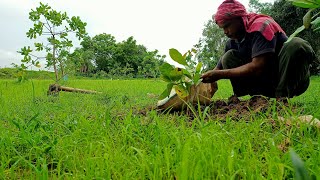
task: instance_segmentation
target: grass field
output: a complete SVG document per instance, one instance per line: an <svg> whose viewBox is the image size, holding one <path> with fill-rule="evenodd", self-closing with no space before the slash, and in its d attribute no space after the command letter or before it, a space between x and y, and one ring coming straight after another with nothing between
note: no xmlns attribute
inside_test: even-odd
<svg viewBox="0 0 320 180"><path fill-rule="evenodd" d="M213 119L197 118L191 121L187 116L170 114L159 114L155 111L150 111L143 115L137 113L146 107L156 105L157 99L153 96L160 94L164 89L166 84L159 80L69 80L63 84L72 87L99 91L103 93L94 95L61 92L59 97L47 97L47 91L50 80L31 80L21 83L11 80L1 79L0 87L0 179L156 179L290 179L294 177L294 171L289 152L290 147L302 158L310 175L320 179L320 145L319 130L307 124L289 125L277 121L277 113L271 106L268 114L262 113L255 114L246 119L236 119L229 117L223 121L218 121ZM291 111L290 107L286 108L287 116L293 116L309 114L320 119L320 77L313 77L309 88L306 93L290 100L290 104L299 104L299 111ZM232 94L231 87L228 81L219 81L219 89L213 99L224 99ZM270 115L276 123L277 127L270 123Z"/></svg>

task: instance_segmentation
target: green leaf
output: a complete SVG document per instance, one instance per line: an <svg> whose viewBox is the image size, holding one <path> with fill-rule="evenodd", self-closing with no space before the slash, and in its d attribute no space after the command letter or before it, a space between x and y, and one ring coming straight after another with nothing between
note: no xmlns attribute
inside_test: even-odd
<svg viewBox="0 0 320 180"><path fill-rule="evenodd" d="M172 48L170 49L169 50L169 54L172 59L176 62L182 65L187 65L186 59L185 59L179 51L173 48Z"/></svg>
<svg viewBox="0 0 320 180"><path fill-rule="evenodd" d="M288 39L285 43L286 43L292 40L293 36L294 37L305 29L305 26L304 25L296 29L296 31L292 34L290 35Z"/></svg>
<svg viewBox="0 0 320 180"><path fill-rule="evenodd" d="M190 50L194 53L197 53L197 50L193 48Z"/></svg>
<svg viewBox="0 0 320 180"><path fill-rule="evenodd" d="M175 68L171 65L167 63L164 63L159 69L161 73L164 78L165 81L171 80L169 81L175 81L180 80L183 75L183 69L181 68Z"/></svg>
<svg viewBox="0 0 320 180"><path fill-rule="evenodd" d="M316 19L311 22L313 31L315 31L319 30L320 26L320 17L317 17Z"/></svg>
<svg viewBox="0 0 320 180"><path fill-rule="evenodd" d="M296 154L294 150L293 151L291 148L290 153L291 158L295 173L295 179L300 180L307 180L311 179L306 168L305 167L303 162L298 155L299 154Z"/></svg>
<svg viewBox="0 0 320 180"><path fill-rule="evenodd" d="M169 96L173 86L173 83L169 83L168 82L167 87L159 97L158 99L161 100Z"/></svg>
<svg viewBox="0 0 320 180"><path fill-rule="evenodd" d="M22 58L21 62L26 63L30 62L31 61L31 57L29 55L25 55L23 59Z"/></svg>
<svg viewBox="0 0 320 180"><path fill-rule="evenodd" d="M21 67L23 69L27 69L27 68L22 62Z"/></svg>
<svg viewBox="0 0 320 180"><path fill-rule="evenodd" d="M160 77L163 81L168 82L172 82L172 81L169 77L165 75L161 75Z"/></svg>
<svg viewBox="0 0 320 180"><path fill-rule="evenodd" d="M39 68L41 67L40 63L38 62L36 62L35 66Z"/></svg>
<svg viewBox="0 0 320 180"><path fill-rule="evenodd" d="M306 30L307 29L309 28L311 24L311 20L312 18L311 14L313 10L314 9L311 9L304 15L303 20L303 24Z"/></svg>
<svg viewBox="0 0 320 180"><path fill-rule="evenodd" d="M174 67L168 63L165 63L159 67L159 69L162 75L167 75L168 76L173 69L174 71Z"/></svg>
<svg viewBox="0 0 320 180"><path fill-rule="evenodd" d="M190 79L193 79L191 74L188 70L184 69L183 70L183 75L184 75Z"/></svg>
<svg viewBox="0 0 320 180"><path fill-rule="evenodd" d="M201 77L201 75L199 74L195 74L193 80L194 84L197 85L198 85L199 81Z"/></svg>
<svg viewBox="0 0 320 180"><path fill-rule="evenodd" d="M181 79L183 75L183 69L179 68L174 68L176 69L172 70L168 76L172 81L176 81L181 80Z"/></svg>
<svg viewBox="0 0 320 180"><path fill-rule="evenodd" d="M320 17L318 17L310 23L313 25L320 24Z"/></svg>
<svg viewBox="0 0 320 180"><path fill-rule="evenodd" d="M42 51L43 49L43 43L34 43L35 47L36 47L36 51Z"/></svg>
<svg viewBox="0 0 320 180"><path fill-rule="evenodd" d="M191 86L193 85L192 82L184 82L184 84L186 88L186 89L189 93L191 90Z"/></svg>
<svg viewBox="0 0 320 180"><path fill-rule="evenodd" d="M202 62L199 62L196 67L196 73L200 73L201 72L202 64L203 66Z"/></svg>
<svg viewBox="0 0 320 180"><path fill-rule="evenodd" d="M288 0L291 1L293 5L304 8L318 8L319 6L320 5L316 3L318 2L307 0Z"/></svg>
<svg viewBox="0 0 320 180"><path fill-rule="evenodd" d="M189 91L182 85L175 85L175 87L174 85L175 91L180 98L184 98L188 96L189 95Z"/></svg>
<svg viewBox="0 0 320 180"><path fill-rule="evenodd" d="M313 31L318 32L316 31L320 31L320 27L316 27L318 28L313 29Z"/></svg>

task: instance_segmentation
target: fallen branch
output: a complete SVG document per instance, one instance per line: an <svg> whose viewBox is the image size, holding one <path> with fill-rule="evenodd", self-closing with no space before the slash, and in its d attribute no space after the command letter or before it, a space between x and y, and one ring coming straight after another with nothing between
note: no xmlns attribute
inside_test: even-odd
<svg viewBox="0 0 320 180"><path fill-rule="evenodd" d="M49 85L49 88L47 94L50 95L55 95L59 93L60 91L71 92L81 93L90 94L95 94L100 93L102 92L97 92L97 91L81 89L69 87L61 86L57 84L53 84Z"/></svg>

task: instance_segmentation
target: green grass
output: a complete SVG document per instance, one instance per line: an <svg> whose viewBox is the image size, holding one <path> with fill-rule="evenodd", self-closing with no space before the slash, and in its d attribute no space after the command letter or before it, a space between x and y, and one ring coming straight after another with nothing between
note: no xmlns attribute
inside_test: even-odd
<svg viewBox="0 0 320 180"><path fill-rule="evenodd" d="M149 111L146 116L136 113L150 106L154 106L157 100L149 94L159 95L167 84L158 80L71 80L64 82L65 86L99 91L103 93L94 95L61 92L59 97L47 97L48 85L53 82L49 80L30 80L19 84L14 80L2 79L0 85L0 179L111 179L268 179L290 179L294 177L294 170L288 150L281 150L277 147L290 139L287 148L293 148L303 160L310 174L320 179L320 167L319 130L306 124L288 126L275 120L277 114L272 107L265 113L253 115L248 119L236 119L228 118L223 122L212 119L206 121L201 118L190 121L186 116L170 114L159 114L155 111ZM287 116L305 114L310 114L320 118L320 103L317 99L320 94L320 77L313 77L311 84L306 93L291 100L292 104L299 104L302 108L297 112L292 112L290 108L286 108ZM232 94L230 83L226 81L219 81L219 91L215 94L214 99L226 98ZM270 116L276 121L277 126L271 125Z"/></svg>

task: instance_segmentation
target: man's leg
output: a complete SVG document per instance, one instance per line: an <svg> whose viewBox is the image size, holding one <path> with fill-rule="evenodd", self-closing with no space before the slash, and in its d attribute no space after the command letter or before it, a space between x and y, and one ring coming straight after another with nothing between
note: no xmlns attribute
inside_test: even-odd
<svg viewBox="0 0 320 180"><path fill-rule="evenodd" d="M289 42L284 44L280 52L278 57L279 61L279 70L278 75L279 81L276 90L276 97L290 97L297 96L305 92L309 85L310 79L309 80L310 74L309 67L311 63L315 58L315 54L312 48L308 42L300 38L295 37Z"/></svg>

